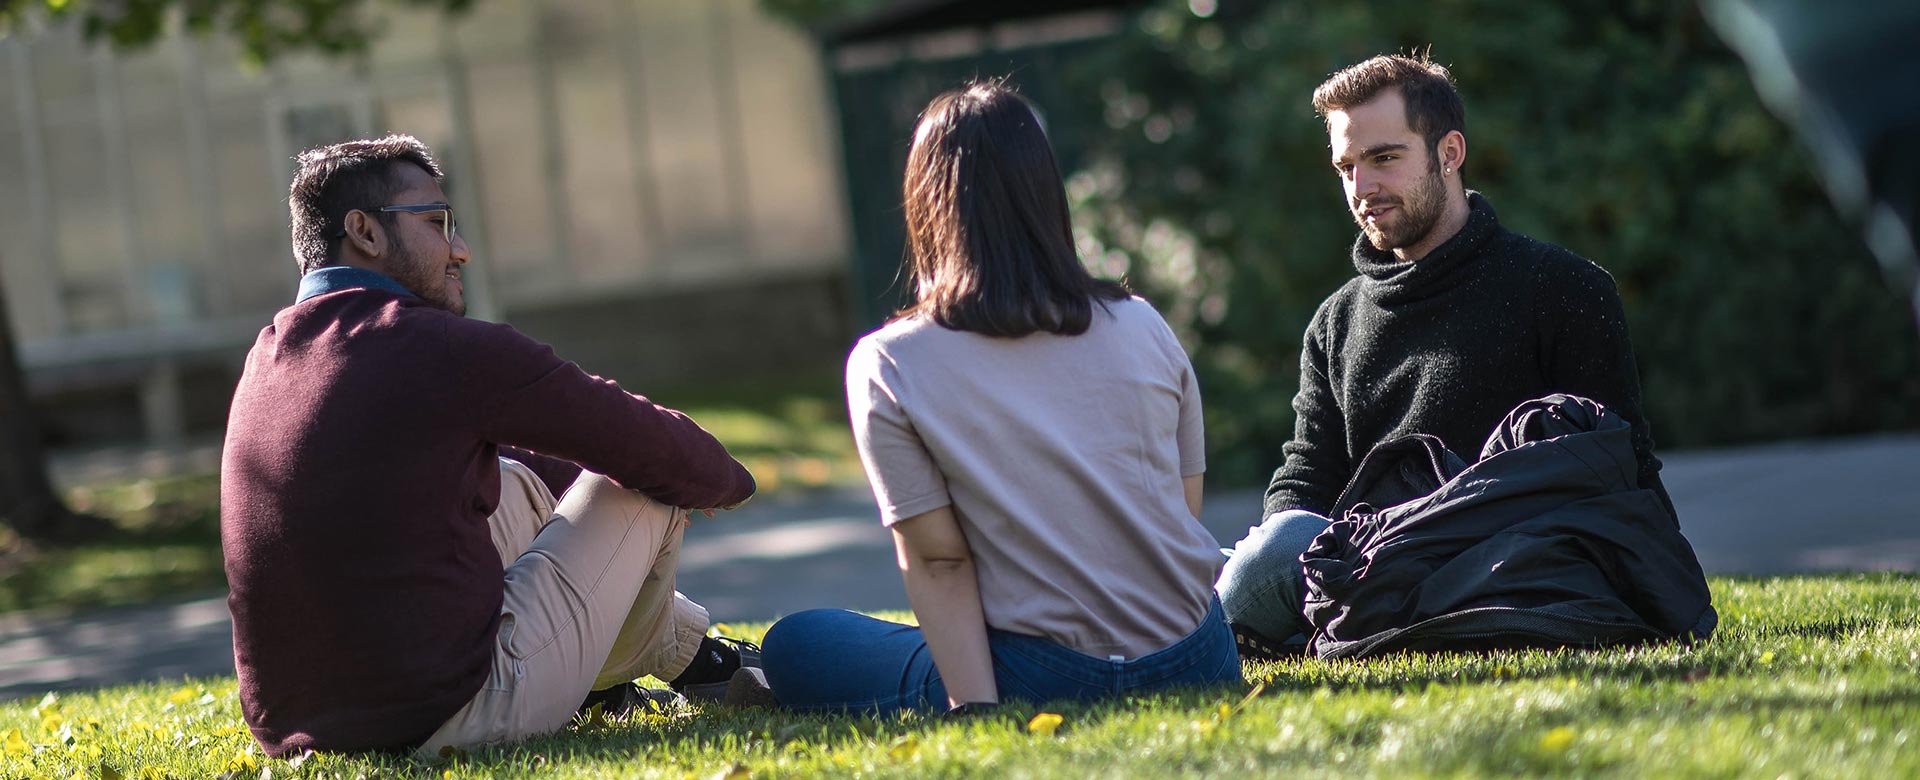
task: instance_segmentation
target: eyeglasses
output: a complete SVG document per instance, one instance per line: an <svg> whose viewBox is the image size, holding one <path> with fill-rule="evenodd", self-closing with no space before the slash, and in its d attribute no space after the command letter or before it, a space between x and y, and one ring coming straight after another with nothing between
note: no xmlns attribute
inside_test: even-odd
<svg viewBox="0 0 1920 780"><path fill-rule="evenodd" d="M457 233L456 221L450 205L443 203L430 203L428 204L398 205L385 206L377 209L381 212L403 212L420 215L431 215L436 213L440 215L439 225L447 242L451 245Z"/></svg>
<svg viewBox="0 0 1920 780"><path fill-rule="evenodd" d="M451 246L457 233L456 219L449 204L442 203L390 205L377 208L378 212L402 212L419 215L441 215L438 223L442 230L443 236ZM345 237L346 231L344 225L334 232L334 237Z"/></svg>

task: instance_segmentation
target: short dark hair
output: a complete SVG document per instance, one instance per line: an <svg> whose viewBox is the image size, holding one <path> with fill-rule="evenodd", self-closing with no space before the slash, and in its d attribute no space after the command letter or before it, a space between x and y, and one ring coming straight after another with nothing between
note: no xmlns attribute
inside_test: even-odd
<svg viewBox="0 0 1920 780"><path fill-rule="evenodd" d="M1458 131L1465 134L1466 124L1464 105L1447 68L1430 60L1425 52L1417 58L1395 54L1379 55L1335 73L1314 91L1312 100L1315 111L1324 118L1333 112L1352 108L1368 102L1390 87L1399 87L1405 104L1406 120L1409 128L1420 134L1430 152L1449 132Z"/></svg>
<svg viewBox="0 0 1920 780"><path fill-rule="evenodd" d="M302 274L336 262L346 213L356 209L366 210L381 206L403 186L395 166L401 164L417 165L439 183L444 177L427 146L411 135L391 134L381 138L356 140L309 149L297 155L298 168L289 190L293 254ZM371 211L385 225L391 225L389 214Z"/></svg>
<svg viewBox="0 0 1920 780"><path fill-rule="evenodd" d="M997 80L977 81L934 98L920 116L907 164L903 188L909 262L916 301L896 314L902 317L925 313L942 327L1000 337L1018 337L1041 331L1067 335L1085 333L1091 322L1094 303L1127 298L1129 292L1119 283L1093 278L1077 257L1067 200L1057 164L1035 109L1012 88Z"/></svg>

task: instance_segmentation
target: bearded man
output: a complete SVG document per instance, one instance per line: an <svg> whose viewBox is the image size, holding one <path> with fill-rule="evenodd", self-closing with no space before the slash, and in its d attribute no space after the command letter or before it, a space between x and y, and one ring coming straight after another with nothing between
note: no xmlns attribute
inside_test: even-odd
<svg viewBox="0 0 1920 780"><path fill-rule="evenodd" d="M753 645L709 636L707 611L675 590L678 556L691 510L731 509L754 494L754 479L720 442L689 418L587 372L511 326L466 319L462 276L471 257L429 148L409 135L321 146L301 154L289 196L292 244L302 275L297 295L258 335L233 398L222 461L222 532L242 715L256 741L273 758L313 751L419 751L504 743L561 729L582 709L610 712L684 696L740 704L769 702ZM631 681L649 675L668 681L676 694L641 690Z"/></svg>
<svg viewBox="0 0 1920 780"><path fill-rule="evenodd" d="M1502 228L1486 196L1466 190L1461 177L1468 158L1464 106L1446 68L1422 58L1383 54L1336 73L1315 91L1312 102L1329 130L1332 166L1341 179L1348 209L1362 230L1350 253L1358 274L1320 305L1303 338L1295 432L1265 494L1263 521L1235 546L1217 587L1244 654L1260 658L1285 653L1305 642L1301 553L1328 523L1327 514L1365 455L1381 442L1414 433L1434 435L1471 461L1495 425L1518 404L1559 392L1589 397L1631 422L1640 486L1655 491L1670 511L1648 425L1642 413L1639 383L1621 301L1610 274L1568 250Z"/></svg>

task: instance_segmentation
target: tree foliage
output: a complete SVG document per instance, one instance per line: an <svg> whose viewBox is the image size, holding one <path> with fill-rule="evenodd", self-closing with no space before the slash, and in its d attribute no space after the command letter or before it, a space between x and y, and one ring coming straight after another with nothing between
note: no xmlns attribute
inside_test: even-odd
<svg viewBox="0 0 1920 780"><path fill-rule="evenodd" d="M312 51L334 55L362 51L377 34L361 13L366 0L0 0L0 31L12 31L38 13L53 21L77 17L88 41L105 41L119 49L134 49L151 43L166 34L176 13L185 29L195 34L225 33L240 45L243 55L253 63L266 63L287 52ZM475 0L394 0L401 5L457 13L469 7Z"/></svg>
<svg viewBox="0 0 1920 780"><path fill-rule="evenodd" d="M1354 273L1346 254L1355 232L1327 161L1327 138L1308 98L1329 73L1379 52L1426 50L1452 70L1468 106L1466 183L1487 194L1506 225L1592 258L1616 276L1628 311L1651 422L1664 448L1920 426L1920 350L1900 297L1882 284L1863 242L1834 213L1796 139L1760 104L1740 63L1716 38L1693 5L1652 0L1599 4L1559 4L1514 0L1430 0L1225 2L1207 19L1190 12L1207 4L1170 0L1150 9L1105 55L1086 59L1071 78L1113 132L1093 140L1089 164L1069 178L1084 255L1098 270L1125 274L1166 311L1191 348L1207 394L1214 474L1254 482L1280 461L1279 447L1291 434L1300 337L1317 303Z"/></svg>

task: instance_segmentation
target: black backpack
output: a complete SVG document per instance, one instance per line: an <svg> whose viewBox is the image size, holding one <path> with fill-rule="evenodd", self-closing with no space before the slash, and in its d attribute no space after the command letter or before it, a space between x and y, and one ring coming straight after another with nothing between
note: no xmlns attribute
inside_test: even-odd
<svg viewBox="0 0 1920 780"><path fill-rule="evenodd" d="M1718 623L1703 573L1676 520L1653 491L1639 488L1628 423L1593 400L1556 395L1524 403L1508 414L1486 443L1478 462L1468 465L1431 436L1413 435L1384 442L1369 452L1334 506L1334 521L1302 556L1307 587L1305 614L1312 627L1310 649L1322 657L1364 657L1398 651L1477 651L1514 648L1599 647L1671 638L1706 638Z"/></svg>

